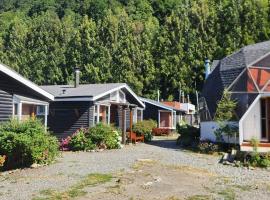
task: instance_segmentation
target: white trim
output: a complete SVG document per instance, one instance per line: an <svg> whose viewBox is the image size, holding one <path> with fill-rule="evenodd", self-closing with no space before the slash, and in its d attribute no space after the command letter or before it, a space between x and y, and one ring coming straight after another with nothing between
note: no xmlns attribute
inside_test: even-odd
<svg viewBox="0 0 270 200"><path fill-rule="evenodd" d="M127 84L124 84L120 86L107 91L98 95L93 97L92 100L94 101L113 92L116 91L123 89L121 88L126 88L131 95L140 103L143 108L145 108L145 105L144 104L138 97L131 89Z"/></svg>
<svg viewBox="0 0 270 200"><path fill-rule="evenodd" d="M247 66L248 67L252 67L253 65L254 64L260 61L265 58L269 55L270 55L270 51L269 53L267 53L254 61Z"/></svg>
<svg viewBox="0 0 270 200"><path fill-rule="evenodd" d="M100 115L100 106L101 105L97 104L97 125L100 121L99 122Z"/></svg>
<svg viewBox="0 0 270 200"><path fill-rule="evenodd" d="M20 101L18 104L18 120L21 121L22 117L22 104Z"/></svg>
<svg viewBox="0 0 270 200"><path fill-rule="evenodd" d="M107 123L108 123L109 126L110 122L110 118L111 112L110 108L111 106L109 104L108 109L108 119L107 117L108 121Z"/></svg>
<svg viewBox="0 0 270 200"><path fill-rule="evenodd" d="M43 96L51 100L54 100L54 96L51 94L40 88L40 87L29 80L25 78L19 74L8 67L0 63L0 71L11 77L16 80L30 88Z"/></svg>
<svg viewBox="0 0 270 200"><path fill-rule="evenodd" d="M270 67L256 66L249 66L249 69L254 69L252 68L257 69L263 69L270 70Z"/></svg>
<svg viewBox="0 0 270 200"><path fill-rule="evenodd" d="M243 69L243 70L236 78L229 86L229 87L226 88L228 89L229 91L231 87L235 82L242 74L247 68L264 68L262 67L257 67L252 65L254 64L265 58L269 55L270 55L270 52L266 54L257 59L245 67L245 69ZM267 69L269 69L268 67Z"/></svg>
<svg viewBox="0 0 270 200"><path fill-rule="evenodd" d="M264 87L259 91L262 92L267 88L265 87L269 86L270 80L270 79L265 83Z"/></svg>
<svg viewBox="0 0 270 200"><path fill-rule="evenodd" d="M244 133L243 132L243 122L248 114L249 114L250 110L252 110L252 109L256 104L258 100L260 100L261 97L265 95L259 94L255 99L251 105L249 106L248 110L247 110L239 121L239 144L241 145L243 142Z"/></svg>
<svg viewBox="0 0 270 200"><path fill-rule="evenodd" d="M255 85L256 88L258 93L260 92L260 90L256 82L255 81L253 76L248 67L247 70L249 74L250 75L254 85Z"/></svg>
<svg viewBox="0 0 270 200"><path fill-rule="evenodd" d="M48 119L47 121L48 115L48 105L46 105L45 108L44 123L45 129L47 127L47 123Z"/></svg>
<svg viewBox="0 0 270 200"><path fill-rule="evenodd" d="M149 101L145 99L141 100L144 102L147 102L148 103L156 106L167 110L170 111L174 110L175 109L171 108L157 104L156 104L153 102Z"/></svg>
<svg viewBox="0 0 270 200"><path fill-rule="evenodd" d="M93 101L93 98L87 97L77 97L79 98L73 97L69 97L71 98L55 98L54 102L55 101Z"/></svg>
<svg viewBox="0 0 270 200"><path fill-rule="evenodd" d="M238 80L241 76L247 69L248 68L244 68L241 72L234 80L227 88L227 90L230 90L233 84L237 82L235 81L239 81Z"/></svg>

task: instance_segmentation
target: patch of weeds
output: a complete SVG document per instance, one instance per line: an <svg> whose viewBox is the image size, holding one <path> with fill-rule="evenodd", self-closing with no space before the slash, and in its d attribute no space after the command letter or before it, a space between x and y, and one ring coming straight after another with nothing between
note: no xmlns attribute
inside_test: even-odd
<svg viewBox="0 0 270 200"><path fill-rule="evenodd" d="M55 191L55 190L50 189L46 189L41 191L40 190L40 194L45 196L49 196L53 194Z"/></svg>
<svg viewBox="0 0 270 200"><path fill-rule="evenodd" d="M236 195L234 190L230 188L228 188L223 190L217 193L222 196L224 200L234 200L236 199Z"/></svg>
<svg viewBox="0 0 270 200"><path fill-rule="evenodd" d="M207 170L202 168L198 168L184 165L164 165L164 166L172 169L179 170L195 174L202 174L207 175L212 177L217 175L213 173L211 173L211 172Z"/></svg>
<svg viewBox="0 0 270 200"><path fill-rule="evenodd" d="M186 199L189 200L208 200L212 199L212 197L208 195L192 195L194 196L190 196Z"/></svg>
<svg viewBox="0 0 270 200"><path fill-rule="evenodd" d="M59 192L54 190L49 189L41 191L40 194L47 197L43 198L44 197L37 197L32 200L41 200L45 199L50 200L68 200L73 199L76 197L83 196L87 193L83 190L85 187L93 186L107 182L109 182L112 178L113 177L109 174L100 174L94 173L96 174L90 174L82 180L82 181L71 187L67 190L63 192Z"/></svg>
<svg viewBox="0 0 270 200"><path fill-rule="evenodd" d="M233 187L237 188L243 191L250 191L252 188L252 186L248 185L233 185Z"/></svg>
<svg viewBox="0 0 270 200"><path fill-rule="evenodd" d="M157 164L157 161L148 159L142 159L138 161L131 167L135 170L138 170L143 167L146 166L153 166L156 162Z"/></svg>

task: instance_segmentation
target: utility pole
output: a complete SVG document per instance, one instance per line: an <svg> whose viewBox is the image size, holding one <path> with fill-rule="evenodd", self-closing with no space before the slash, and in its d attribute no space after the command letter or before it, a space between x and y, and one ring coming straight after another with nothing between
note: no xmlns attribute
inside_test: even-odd
<svg viewBox="0 0 270 200"><path fill-rule="evenodd" d="M160 92L161 91L157 90L157 99L158 103L160 99Z"/></svg>
<svg viewBox="0 0 270 200"><path fill-rule="evenodd" d="M183 90L182 95L182 103L185 103L185 95Z"/></svg>
<svg viewBox="0 0 270 200"><path fill-rule="evenodd" d="M199 104L198 95L198 91L196 89L196 99L197 109L197 113L199 110Z"/></svg>
<svg viewBox="0 0 270 200"><path fill-rule="evenodd" d="M179 91L179 103L181 103L181 84L180 82Z"/></svg>

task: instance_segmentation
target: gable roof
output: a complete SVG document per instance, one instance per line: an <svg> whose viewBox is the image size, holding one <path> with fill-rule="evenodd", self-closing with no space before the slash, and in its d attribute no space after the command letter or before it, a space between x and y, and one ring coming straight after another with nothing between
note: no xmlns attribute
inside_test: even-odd
<svg viewBox="0 0 270 200"><path fill-rule="evenodd" d="M74 100L78 98L88 100L94 101L117 90L124 89L128 91L138 102L142 107L146 107L143 103L139 98L131 89L126 83L107 83L103 84L80 84L77 88L72 85L53 85L41 86L43 89L51 93L55 96L56 99L72 99Z"/></svg>
<svg viewBox="0 0 270 200"><path fill-rule="evenodd" d="M54 100L54 96L41 88L37 85L29 80L25 78L18 73L13 70L7 66L1 63L0 64L0 71L10 77L21 83L29 88L33 90L42 96L50 100Z"/></svg>
<svg viewBox="0 0 270 200"><path fill-rule="evenodd" d="M224 89L229 87L240 74L244 70L248 67L252 65L262 59L269 54L270 50L270 41L266 41L260 43L249 45L244 47L230 55L224 58L218 62L216 61L212 63L212 71L209 75L205 82L202 92L202 97L204 97L206 101L209 111L213 118L216 110L217 103L221 98Z"/></svg>
<svg viewBox="0 0 270 200"><path fill-rule="evenodd" d="M177 109L171 106L166 105L160 102L154 100L141 97L140 96L141 101L151 104L166 110L173 111L178 111L185 112L185 111L181 109Z"/></svg>

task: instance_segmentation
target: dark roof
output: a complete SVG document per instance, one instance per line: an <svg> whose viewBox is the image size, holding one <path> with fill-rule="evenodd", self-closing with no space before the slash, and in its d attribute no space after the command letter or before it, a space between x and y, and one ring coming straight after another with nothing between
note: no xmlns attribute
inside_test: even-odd
<svg viewBox="0 0 270 200"><path fill-rule="evenodd" d="M222 95L224 88L228 88L232 83L239 75L245 68L251 65L269 53L270 53L270 41L265 41L267 42L263 42L246 46L242 48L234 53L224 58L218 62L217 61L213 62L213 70L210 74L205 82L202 93L202 95L205 99L207 103L208 108L212 117L213 117L216 109L217 101L219 101Z"/></svg>
<svg viewBox="0 0 270 200"><path fill-rule="evenodd" d="M80 84L77 88L72 85L55 85L41 86L41 88L54 95L55 99L58 100L74 98L76 98L76 100L80 100L80 98L85 98L90 101L94 101L103 97L113 92L121 89L124 91L128 92L128 94L135 98L138 103L144 108L145 106L141 100L139 98L131 89L126 83L107 83L103 84Z"/></svg>
<svg viewBox="0 0 270 200"><path fill-rule="evenodd" d="M148 103L149 103L158 107L162 108L166 110L174 111L178 111L185 112L185 110L179 109L174 108L174 107L169 106L154 100L141 97L140 96L140 100L145 103L145 102Z"/></svg>
<svg viewBox="0 0 270 200"><path fill-rule="evenodd" d="M210 68L212 72L218 64L219 64L220 60L213 60L211 67Z"/></svg>
<svg viewBox="0 0 270 200"><path fill-rule="evenodd" d="M62 98L67 97L94 97L105 93L115 89L117 88L121 88L127 86L125 83L107 83L105 84L82 84L77 87L75 87L72 85L55 85L41 86L41 88L47 91L52 94L57 98L58 97Z"/></svg>

